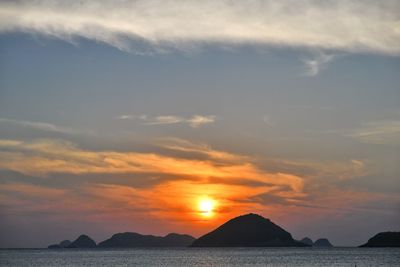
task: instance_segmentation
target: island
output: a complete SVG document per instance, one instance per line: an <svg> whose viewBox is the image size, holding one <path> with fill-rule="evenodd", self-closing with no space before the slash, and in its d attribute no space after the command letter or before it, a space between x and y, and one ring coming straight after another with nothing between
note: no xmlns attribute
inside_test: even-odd
<svg viewBox="0 0 400 267"><path fill-rule="evenodd" d="M304 238L299 241L300 242L310 246L313 246L314 243L313 243L312 239L311 239L307 237Z"/></svg>
<svg viewBox="0 0 400 267"><path fill-rule="evenodd" d="M80 235L78 238L69 245L68 244L67 248L94 248L97 246L95 241L88 236L86 235Z"/></svg>
<svg viewBox="0 0 400 267"><path fill-rule="evenodd" d="M192 244L195 238L189 235L171 233L163 237L150 235L142 235L137 233L131 232L126 232L124 233L119 233L115 234L110 238L98 244L98 247L105 248L118 248L141 247L186 247Z"/></svg>
<svg viewBox="0 0 400 267"><path fill-rule="evenodd" d="M68 240L64 240L60 242L61 243L49 245L48 248L52 249L56 249L67 248L71 243L72 242Z"/></svg>
<svg viewBox="0 0 400 267"><path fill-rule="evenodd" d="M168 234L165 236L142 235L142 234L131 232L126 232L124 233L119 233L115 234L110 238L101 242L97 245L93 239L86 235L80 235L76 240L71 243L69 240L65 240L57 244L49 245L48 248L51 249L60 249L64 248L68 249L73 248L121 248L144 247L187 247L192 244L195 238L189 235L172 233Z"/></svg>
<svg viewBox="0 0 400 267"><path fill-rule="evenodd" d="M293 239L291 234L269 220L257 214L251 213L237 217L230 220L211 232L202 236L193 242L192 247L306 247L309 246Z"/></svg>
<svg viewBox="0 0 400 267"><path fill-rule="evenodd" d="M368 240L368 242L358 247L400 247L400 232L380 232Z"/></svg>
<svg viewBox="0 0 400 267"><path fill-rule="evenodd" d="M310 238L306 237L298 241L300 242L313 247L325 247L325 248L329 247L333 247L333 246L330 241L326 238L322 238L318 239L314 242Z"/></svg>
<svg viewBox="0 0 400 267"><path fill-rule="evenodd" d="M319 238L321 239L316 240L313 245L315 247L333 247L333 246L328 239L324 238Z"/></svg>

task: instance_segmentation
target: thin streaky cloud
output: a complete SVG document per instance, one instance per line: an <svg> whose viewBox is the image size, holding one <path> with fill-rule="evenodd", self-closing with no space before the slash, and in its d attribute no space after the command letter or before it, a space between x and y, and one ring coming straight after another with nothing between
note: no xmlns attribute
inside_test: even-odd
<svg viewBox="0 0 400 267"><path fill-rule="evenodd" d="M162 115L151 117L153 116L141 115L128 115L124 114L126 115L121 115L116 118L123 120L129 120L136 119L141 121L145 125L163 125L180 124L184 124L189 126L193 128L198 128L207 124L214 123L217 117L214 115L194 115L190 117L186 118L181 116L171 115Z"/></svg>
<svg viewBox="0 0 400 267"><path fill-rule="evenodd" d="M380 1L342 0L334 1L288 0L277 1L267 0L233 1L225 0L183 1L163 0L146 1L142 0L130 1L113 1L109 0L95 1L22 0L0 2L0 32L19 32L36 33L71 41L77 36L106 43L123 50L132 51L136 49L133 39L150 44L155 51L165 52L168 48L183 49L198 44L206 44L213 43L225 47L232 45L254 44L272 46L300 47L357 52L369 52L400 55L399 11L400 2L395 0Z"/></svg>
<svg viewBox="0 0 400 267"><path fill-rule="evenodd" d="M380 121L376 121L365 123L360 127L356 129L347 132L345 135L356 139L362 141L360 142L375 144L400 145L400 120L382 120Z"/></svg>
<svg viewBox="0 0 400 267"><path fill-rule="evenodd" d="M245 177L252 180L288 186L296 193L300 193L303 188L303 180L296 175L281 173L276 174L265 172L251 162L244 162L242 157L229 157L231 163L219 164L229 153L208 148L207 153L214 156L209 158L213 162L200 160L179 158L153 153L105 151L92 151L79 148L76 144L63 140L44 139L31 141L0 139L0 169L7 169L26 174L32 174L40 176L46 176L54 172L75 174L100 173L106 173L115 174L120 173L165 174L197 177L201 179L213 177L230 180Z"/></svg>
<svg viewBox="0 0 400 267"><path fill-rule="evenodd" d="M123 114L118 116L117 115L116 119L123 120L132 120L136 119L145 120L147 119L147 115L141 114L143 115L135 115L127 114Z"/></svg>
<svg viewBox="0 0 400 267"><path fill-rule="evenodd" d="M167 115L169 116L157 116L153 118L147 119L146 118L144 124L149 125L158 125L171 124L175 124L183 122L185 120L181 117L177 116L173 116Z"/></svg>
<svg viewBox="0 0 400 267"><path fill-rule="evenodd" d="M349 137L354 139L360 142L378 145L400 145L400 120L390 119L382 119L384 120L379 120L361 123L358 127L343 129L333 129L320 132L326 134L337 134L345 137Z"/></svg>
<svg viewBox="0 0 400 267"><path fill-rule="evenodd" d="M216 118L216 116L209 116L195 115L185 121L191 126L191 127L196 128L201 126L205 124L207 124L215 122Z"/></svg>
<svg viewBox="0 0 400 267"><path fill-rule="evenodd" d="M167 137L163 138L159 138L156 143L159 146L163 148L176 151L189 152L198 153L206 155L211 158L226 161L250 161L249 157L242 155L238 155L224 151L218 151L212 148L208 145L204 143L196 143L188 141L183 139L172 137Z"/></svg>
<svg viewBox="0 0 400 267"><path fill-rule="evenodd" d="M17 120L4 118L0 118L0 124L8 124L18 126L27 127L36 129L44 131L62 133L67 133L71 134L78 133L81 132L75 129L74 129L63 127L48 123L41 122L37 122L21 120Z"/></svg>
<svg viewBox="0 0 400 267"><path fill-rule="evenodd" d="M118 119L124 120L131 119L134 117L132 115L121 115L116 118Z"/></svg>

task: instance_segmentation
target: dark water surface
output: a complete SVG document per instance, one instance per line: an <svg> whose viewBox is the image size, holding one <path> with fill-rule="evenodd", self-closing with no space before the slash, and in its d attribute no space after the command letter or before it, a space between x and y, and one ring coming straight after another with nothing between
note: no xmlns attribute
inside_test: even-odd
<svg viewBox="0 0 400 267"><path fill-rule="evenodd" d="M46 249L0 250L0 266L311 266L392 266L400 266L400 248L331 248L327 249L315 248L210 248L152 249L117 249L113 250L93 249L73 249L51 250Z"/></svg>

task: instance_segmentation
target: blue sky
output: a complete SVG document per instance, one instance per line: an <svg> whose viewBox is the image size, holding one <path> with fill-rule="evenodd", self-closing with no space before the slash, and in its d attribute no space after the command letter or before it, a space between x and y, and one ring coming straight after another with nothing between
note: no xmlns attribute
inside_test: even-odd
<svg viewBox="0 0 400 267"><path fill-rule="evenodd" d="M0 3L0 120L0 196L2 200L0 225L1 247L45 246L50 243L86 232L100 241L112 233L126 230L157 234L163 234L180 229L197 236L208 231L229 217L246 212L257 212L284 226L296 237L327 237L338 245L358 245L379 231L398 230L400 219L399 179L400 145L400 71L397 2L385 0L380 6L372 1L342 1L319 4L314 1L283 1L280 5L269 1L251 1L233 4L228 1L205 1L202 5L190 0L185 6L171 0L162 5L148 2L101 1L96 5L87 2L22 1ZM206 195L218 203L215 217L204 223L191 223L197 214L191 200ZM74 209L75 203L48 204L65 197L89 204L81 209ZM171 201L168 190L175 191L186 205L182 207ZM129 206L124 213L114 207L115 203ZM328 18L316 25L314 20L322 17ZM103 203L104 209L98 211L96 203ZM161 166L153 166L154 156ZM159 192L155 198L150 192ZM111 217L117 221L110 225Z"/></svg>

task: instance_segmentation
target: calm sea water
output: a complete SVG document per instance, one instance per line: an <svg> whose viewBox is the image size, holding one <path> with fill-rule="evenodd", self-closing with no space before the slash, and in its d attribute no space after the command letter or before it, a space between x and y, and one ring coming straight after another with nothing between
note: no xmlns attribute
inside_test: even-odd
<svg viewBox="0 0 400 267"><path fill-rule="evenodd" d="M7 250L0 250L0 266L307 266L311 267L318 266L400 266L400 248L334 248L328 249L304 248L188 248L180 249L125 249L107 250L97 249L87 250L75 249L53 250L41 249Z"/></svg>

